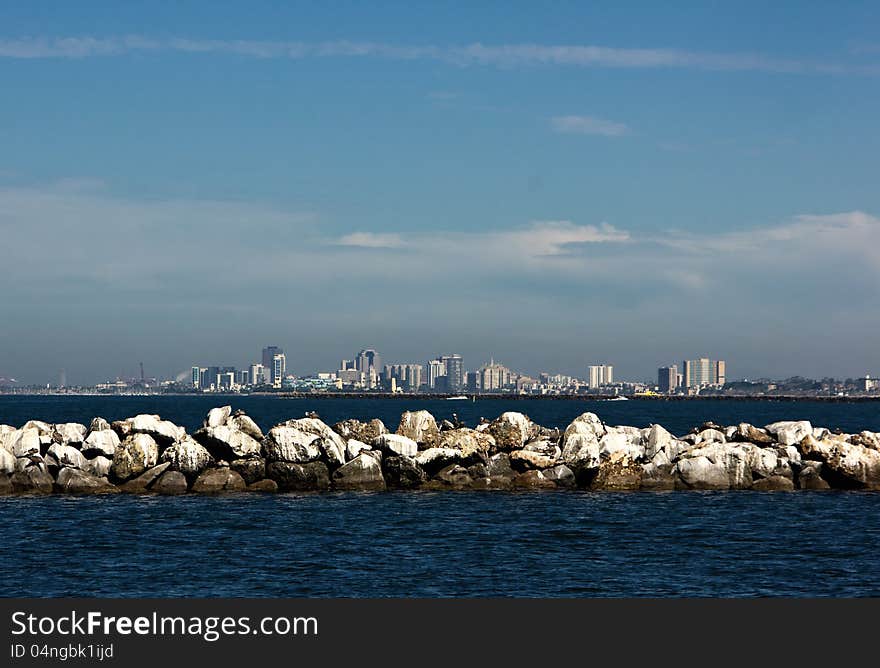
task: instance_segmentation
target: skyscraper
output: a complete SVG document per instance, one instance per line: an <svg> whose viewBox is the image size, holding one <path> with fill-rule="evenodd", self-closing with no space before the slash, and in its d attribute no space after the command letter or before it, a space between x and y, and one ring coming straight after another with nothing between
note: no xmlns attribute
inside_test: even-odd
<svg viewBox="0 0 880 668"><path fill-rule="evenodd" d="M661 392L671 393L678 387L678 370L676 365L672 365L667 367L662 367L658 369L658 385Z"/></svg>
<svg viewBox="0 0 880 668"><path fill-rule="evenodd" d="M430 389L437 389L438 379L446 374L446 366L442 361L438 359L428 361L428 380L427 384Z"/></svg>
<svg viewBox="0 0 880 668"><path fill-rule="evenodd" d="M201 373L201 368L197 366L192 366L191 377L192 386L197 389L201 388L201 379L200 381Z"/></svg>
<svg viewBox="0 0 880 668"><path fill-rule="evenodd" d="M274 374L275 366L275 356L284 354L282 348L275 346L268 346L263 348L262 353L262 365L268 374L267 382L277 387L280 387L280 378L277 386Z"/></svg>
<svg viewBox="0 0 880 668"><path fill-rule="evenodd" d="M286 356L282 353L278 353L273 356L272 365L272 385L276 388L281 388L283 379L286 371Z"/></svg>
<svg viewBox="0 0 880 668"><path fill-rule="evenodd" d="M588 387L591 389L596 389L603 385L612 384L613 382L613 365L592 365L588 367Z"/></svg>
<svg viewBox="0 0 880 668"><path fill-rule="evenodd" d="M492 359L489 364L482 366L478 372L478 379L481 391L490 391L503 389L511 384L511 371L502 365L497 363Z"/></svg>
<svg viewBox="0 0 880 668"><path fill-rule="evenodd" d="M381 373L382 369L381 362L381 358L377 351L373 349L362 349L357 356L355 362L357 370L369 375L370 368L374 370L377 377Z"/></svg>
<svg viewBox="0 0 880 668"><path fill-rule="evenodd" d="M456 393L461 391L464 387L464 372L462 355L452 354L439 357L445 368L446 382L446 388L448 392Z"/></svg>
<svg viewBox="0 0 880 668"><path fill-rule="evenodd" d="M723 385L726 381L726 363L722 360L711 360L708 358L700 358L695 360L685 360L683 363L683 386L690 388L696 388L714 385Z"/></svg>

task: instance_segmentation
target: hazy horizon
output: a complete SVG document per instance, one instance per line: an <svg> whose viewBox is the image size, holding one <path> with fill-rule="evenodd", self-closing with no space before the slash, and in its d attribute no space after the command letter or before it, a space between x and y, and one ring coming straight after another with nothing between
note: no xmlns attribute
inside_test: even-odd
<svg viewBox="0 0 880 668"><path fill-rule="evenodd" d="M0 374L27 383L55 383L63 367L69 384L90 384L122 375L174 376L194 365L255 363L264 344L284 347L292 373L329 370L364 347L376 347L385 362L420 362L454 351L471 370L493 357L515 370L584 376L588 363L613 363L616 378L651 379L659 366L705 356L727 360L728 378L880 375L880 191L877 187L880 107L880 9L874 4L735 3L678 9L647 3L595 8L567 2L548 8L518 2L450 11L429 4L299 8L258 1L236 10L201 1L144 9L97 2L65 6L35 2L0 8L0 86L8 93L0 110Z"/></svg>

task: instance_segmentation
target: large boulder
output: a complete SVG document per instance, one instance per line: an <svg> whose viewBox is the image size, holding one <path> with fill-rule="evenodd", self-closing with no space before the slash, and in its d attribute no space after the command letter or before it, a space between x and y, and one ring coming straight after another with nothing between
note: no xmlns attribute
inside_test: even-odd
<svg viewBox="0 0 880 668"><path fill-rule="evenodd" d="M32 494L49 494L53 491L54 481L51 476L42 468L38 466L30 466L22 470L18 471L12 474L10 478L13 493Z"/></svg>
<svg viewBox="0 0 880 668"><path fill-rule="evenodd" d="M641 438L640 432L633 433L621 427L617 427L608 430L599 442L599 451L601 459L618 458L624 454L629 460L634 462L642 460L645 456L645 448L639 442Z"/></svg>
<svg viewBox="0 0 880 668"><path fill-rule="evenodd" d="M452 489L461 490L470 488L474 482L467 469L461 465L455 464L451 464L438 472L429 482L426 486L430 489Z"/></svg>
<svg viewBox="0 0 880 668"><path fill-rule="evenodd" d="M704 456L698 456L679 460L673 470L677 488L699 490L730 489L730 480L727 467L724 463L717 463Z"/></svg>
<svg viewBox="0 0 880 668"><path fill-rule="evenodd" d="M135 433L125 439L115 451L111 468L111 477L118 481L125 481L137 476L158 463L159 450L156 442L148 433Z"/></svg>
<svg viewBox="0 0 880 668"><path fill-rule="evenodd" d="M0 473L8 473L10 474L15 472L16 464L16 458L9 451L4 448L0 448Z"/></svg>
<svg viewBox="0 0 880 668"><path fill-rule="evenodd" d="M55 490L61 493L76 494L97 494L118 493L119 489L114 486L105 478L94 476L77 468L65 467L59 471L54 487Z"/></svg>
<svg viewBox="0 0 880 668"><path fill-rule="evenodd" d="M40 454L42 442L40 429L27 426L15 431L12 436L8 437L11 444L11 448L12 454L16 457L24 457L34 454Z"/></svg>
<svg viewBox="0 0 880 668"><path fill-rule="evenodd" d="M378 419L373 419L368 422L362 422L356 419L347 419L333 425L333 430L345 439L349 440L352 439L364 443L371 443L379 436L387 432L387 430L383 422Z"/></svg>
<svg viewBox="0 0 880 668"><path fill-rule="evenodd" d="M367 452L362 452L353 459L334 471L332 477L333 488L340 490L353 490L378 491L386 489L386 483L382 473L382 467L378 458Z"/></svg>
<svg viewBox="0 0 880 668"><path fill-rule="evenodd" d="M232 407L228 405L227 406L217 407L213 408L209 411L203 424L203 428L212 428L224 425L231 416L232 412Z"/></svg>
<svg viewBox="0 0 880 668"><path fill-rule="evenodd" d="M812 436L813 430L811 423L808 421L780 421L765 426L766 431L776 437L777 442L784 446L793 445L797 445L808 435Z"/></svg>
<svg viewBox="0 0 880 668"><path fill-rule="evenodd" d="M187 436L183 440L164 450L161 457L161 461L169 463L172 470L179 471L191 479L215 464L215 460L208 450L191 437Z"/></svg>
<svg viewBox="0 0 880 668"><path fill-rule="evenodd" d="M481 430L484 430L495 439L496 444L493 453L497 451L503 451L507 452L521 448L529 441L539 436L540 428L536 425L524 414L517 412L505 412L486 426L481 425Z"/></svg>
<svg viewBox="0 0 880 668"><path fill-rule="evenodd" d="M672 472L672 464L657 464L653 461L642 465L641 482L641 489L648 491L666 491L675 489L675 483L676 477Z"/></svg>
<svg viewBox="0 0 880 668"><path fill-rule="evenodd" d="M643 467L635 463L628 457L619 455L610 459L602 461L596 474L590 485L591 489L598 489L616 491L638 490L642 487Z"/></svg>
<svg viewBox="0 0 880 668"><path fill-rule="evenodd" d="M84 442L87 431L85 425L77 423L59 423L54 425L53 440L56 443L69 446L79 446Z"/></svg>
<svg viewBox="0 0 880 668"><path fill-rule="evenodd" d="M846 489L867 489L876 490L880 489L880 453L876 450L860 445L840 444L824 462L824 477L832 487Z"/></svg>
<svg viewBox="0 0 880 668"><path fill-rule="evenodd" d="M645 455L645 459L652 460L657 453L662 451L670 460L674 458L680 448L677 439L667 430L659 424L652 424L643 434Z"/></svg>
<svg viewBox="0 0 880 668"><path fill-rule="evenodd" d="M49 449L47 454L53 457L60 467L69 467L79 469L85 469L87 460L79 450L71 446L54 443Z"/></svg>
<svg viewBox="0 0 880 668"><path fill-rule="evenodd" d="M406 437L414 441L424 448L429 448L437 445L439 438L439 430L435 419L432 414L425 410L407 411L402 414L396 433Z"/></svg>
<svg viewBox="0 0 880 668"><path fill-rule="evenodd" d="M805 461L798 472L797 479L797 488L807 490L828 490L831 488L828 482L822 476L823 463L816 461Z"/></svg>
<svg viewBox="0 0 880 668"><path fill-rule="evenodd" d="M109 458L102 455L99 455L90 459L86 460L85 464L82 469L85 472L97 477L101 477L105 478L109 476L112 465L112 459Z"/></svg>
<svg viewBox="0 0 880 668"><path fill-rule="evenodd" d="M277 493L279 490L278 485L275 481L268 479L264 479L248 484L247 489L248 492L266 493Z"/></svg>
<svg viewBox="0 0 880 668"><path fill-rule="evenodd" d="M494 438L489 434L466 428L457 428L441 432L438 445L441 448L450 448L459 450L466 459L475 457L485 459L496 446Z"/></svg>
<svg viewBox="0 0 880 668"><path fill-rule="evenodd" d="M465 457L460 450L452 448L439 448L435 447L419 452L414 458L415 463L427 472L429 476L433 476L443 469L453 465L465 466L476 463L473 457Z"/></svg>
<svg viewBox="0 0 880 668"><path fill-rule="evenodd" d="M177 495L186 494L188 487L187 479L181 471L166 470L160 475L150 487L150 491L162 495Z"/></svg>
<svg viewBox="0 0 880 668"><path fill-rule="evenodd" d="M319 452L319 458L323 459L330 467L338 467L345 463L345 448L346 444L343 438L318 418L307 417L285 421L282 426L297 432L302 435L293 439L296 441L309 443L309 450L317 448ZM301 459L275 458L276 461L289 461L293 462L302 461ZM312 441L308 441L309 436L313 437ZM275 427L270 432L270 437L273 430L279 427ZM274 459L268 455L266 459Z"/></svg>
<svg viewBox="0 0 880 668"><path fill-rule="evenodd" d="M512 482L512 487L516 489L526 489L530 490L545 489L557 489L556 482L546 477L542 471L532 469L519 474L515 476Z"/></svg>
<svg viewBox="0 0 880 668"><path fill-rule="evenodd" d="M739 423L735 428L731 438L729 440L755 443L761 445L774 443L775 439L768 433L766 429L761 429L748 423Z"/></svg>
<svg viewBox="0 0 880 668"><path fill-rule="evenodd" d="M145 493L151 489L157 481L171 466L170 462L165 462L149 469L137 477L126 482L119 487L121 491L129 493ZM184 491L186 491L186 482L184 479Z"/></svg>
<svg viewBox="0 0 880 668"><path fill-rule="evenodd" d="M398 434L386 434L379 435L373 442L373 447L388 455L397 455L411 457L415 457L419 450L418 443L414 440L406 436Z"/></svg>
<svg viewBox="0 0 880 668"><path fill-rule="evenodd" d="M727 473L727 488L740 489L747 489L752 486L753 478L750 463L752 459L752 450L756 447L751 444L709 442L684 452L678 460L678 464L703 457L709 460L712 465L723 468ZM698 467L695 473L700 474L705 471ZM685 463L682 470L692 465ZM687 476L682 478L687 485Z"/></svg>
<svg viewBox="0 0 880 668"><path fill-rule="evenodd" d="M11 454L13 453L12 444L12 437L18 430L10 425L0 424L0 450L5 450Z"/></svg>
<svg viewBox="0 0 880 668"><path fill-rule="evenodd" d="M320 491L328 489L330 485L329 472L327 466L322 462L314 461L300 464L286 461L273 461L267 465L267 477L275 481L278 485L279 491L285 492L292 491Z"/></svg>
<svg viewBox="0 0 880 668"><path fill-rule="evenodd" d="M14 493L13 489L10 475L4 473L0 473L0 497L10 495Z"/></svg>
<svg viewBox="0 0 880 668"><path fill-rule="evenodd" d="M557 487L569 489L576 487L576 478L574 472L564 464L561 464L547 469L542 472L545 478L555 483Z"/></svg>
<svg viewBox="0 0 880 668"><path fill-rule="evenodd" d="M782 476L775 475L765 478L761 478L754 481L752 489L756 491L793 491L795 488L793 481L789 478Z"/></svg>
<svg viewBox="0 0 880 668"><path fill-rule="evenodd" d="M362 452L372 450L371 446L363 442L353 438L349 438L346 443L346 458L349 462L356 457Z"/></svg>
<svg viewBox="0 0 880 668"><path fill-rule="evenodd" d="M233 424L225 424L216 426L203 428L195 432L192 437L204 445L215 458L228 460L253 456L259 456L261 452L261 445L260 440L254 438L247 433L238 429Z"/></svg>
<svg viewBox="0 0 880 668"><path fill-rule="evenodd" d="M118 434L109 428L105 429L95 430L90 431L83 444L81 450L86 457L92 457L97 455L101 455L112 458L117 448L121 443Z"/></svg>
<svg viewBox="0 0 880 668"><path fill-rule="evenodd" d="M265 479L266 471L266 464L264 459L260 458L245 458L234 460L230 462L230 468L239 473L249 486L261 480Z"/></svg>
<svg viewBox="0 0 880 668"><path fill-rule="evenodd" d="M191 491L195 493L210 494L214 494L228 492L241 492L246 490L247 484L239 473L226 467L218 468L208 469L199 474L192 486Z"/></svg>
<svg viewBox="0 0 880 668"><path fill-rule="evenodd" d="M512 468L519 471L524 471L532 469L539 470L549 468L555 465L558 461L557 457L530 450L520 449L508 453Z"/></svg>
<svg viewBox="0 0 880 668"><path fill-rule="evenodd" d="M283 425L279 425L271 428L263 442L263 450L268 462L278 462L304 463L318 460L321 456L320 437L312 433L304 431L296 427Z"/></svg>
<svg viewBox="0 0 880 668"><path fill-rule="evenodd" d="M382 465L387 486L400 489L412 489L420 487L427 481L428 477L426 473L411 457L405 456L388 456L383 459Z"/></svg>
<svg viewBox="0 0 880 668"><path fill-rule="evenodd" d="M186 433L184 428L166 420L163 420L157 415L140 414L128 420L131 434L146 434L152 437L159 446L164 447L183 439Z"/></svg>

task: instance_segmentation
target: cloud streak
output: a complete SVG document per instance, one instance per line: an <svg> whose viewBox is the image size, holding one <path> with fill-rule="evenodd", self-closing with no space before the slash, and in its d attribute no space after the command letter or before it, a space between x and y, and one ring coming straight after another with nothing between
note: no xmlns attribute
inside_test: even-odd
<svg viewBox="0 0 880 668"><path fill-rule="evenodd" d="M403 45L378 42L338 40L321 42L199 39L180 37L161 39L138 35L103 37L83 36L47 37L42 36L0 39L0 57L22 59L110 57L143 52L172 52L196 54L222 54L264 59L344 58L379 58L405 61L422 60L439 61L461 66L525 67L546 66L635 69L691 69L734 72L757 71L784 74L843 74L880 75L880 66L781 58L765 54L707 52L665 48L623 48L595 45L492 44L474 43L463 45Z"/></svg>
<svg viewBox="0 0 880 668"><path fill-rule="evenodd" d="M570 134L599 135L609 137L618 137L628 134L629 129L625 124L589 116L565 115L551 118L551 126L556 132Z"/></svg>

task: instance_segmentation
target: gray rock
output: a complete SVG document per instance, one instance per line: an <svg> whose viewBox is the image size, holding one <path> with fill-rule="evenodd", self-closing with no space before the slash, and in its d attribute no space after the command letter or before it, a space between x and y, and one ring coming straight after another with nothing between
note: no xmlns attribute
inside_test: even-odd
<svg viewBox="0 0 880 668"><path fill-rule="evenodd" d="M823 463L816 461L806 461L798 472L797 481L797 485L799 489L810 490L830 490L830 485L822 476Z"/></svg>
<svg viewBox="0 0 880 668"><path fill-rule="evenodd" d="M295 491L319 491L328 489L330 485L329 472L327 466L322 462L309 462L301 464L281 461L267 463L267 477L275 481L282 492Z"/></svg>
<svg viewBox="0 0 880 668"><path fill-rule="evenodd" d="M229 468L216 468L203 471L194 482L191 489L192 493L213 494L232 492L241 492L245 491L247 486L241 475L235 471Z"/></svg>
<svg viewBox="0 0 880 668"><path fill-rule="evenodd" d="M150 487L150 491L163 495L180 495L187 493L187 481L185 476L180 471L166 470L158 478Z"/></svg>
<svg viewBox="0 0 880 668"><path fill-rule="evenodd" d="M556 489L557 485L554 481L549 479L539 470L529 470L515 476L512 482L512 487L516 489Z"/></svg>
<svg viewBox="0 0 880 668"><path fill-rule="evenodd" d="M450 448L459 450L465 459L476 459L485 460L496 447L495 439L489 434L466 428L454 428L441 433L438 444L438 448Z"/></svg>
<svg viewBox="0 0 880 668"><path fill-rule="evenodd" d="M126 482L120 486L120 490L127 493L145 493L150 490L154 484L171 466L170 462L165 462L149 469L139 476Z"/></svg>
<svg viewBox="0 0 880 668"><path fill-rule="evenodd" d="M704 456L686 458L678 461L673 470L673 475L676 479L676 488L700 490L730 489L730 481L727 468L724 463L714 463Z"/></svg>
<svg viewBox="0 0 880 668"><path fill-rule="evenodd" d="M331 428L344 439L352 439L364 443L371 443L380 435L388 432L382 420L374 419L366 423L355 419L348 419L337 423Z"/></svg>
<svg viewBox="0 0 880 668"><path fill-rule="evenodd" d="M733 436L730 440L737 441L749 442L761 445L774 443L775 439L764 429L758 428L748 423L740 423L735 430Z"/></svg>
<svg viewBox="0 0 880 668"><path fill-rule="evenodd" d="M576 480L574 472L568 467L564 465L557 465L557 466L547 469L542 472L545 478L555 483L557 487L564 488L572 488L576 487Z"/></svg>
<svg viewBox="0 0 880 668"><path fill-rule="evenodd" d="M396 433L406 437L414 441L424 448L428 448L436 446L439 441L439 430L435 418L427 410L421 410L417 411L407 411L402 414L398 428Z"/></svg>
<svg viewBox="0 0 880 668"><path fill-rule="evenodd" d="M279 490L278 485L275 481L268 479L263 479L252 483L247 486L247 492L272 493L277 493Z"/></svg>
<svg viewBox="0 0 880 668"><path fill-rule="evenodd" d="M158 463L158 447L154 439L148 433L135 433L125 439L115 451L111 468L111 477L118 481L125 481L137 476Z"/></svg>
<svg viewBox="0 0 880 668"><path fill-rule="evenodd" d="M23 470L13 473L10 479L13 492L23 494L50 494L53 490L54 482L51 476L44 470L37 466L31 466Z"/></svg>
<svg viewBox="0 0 880 668"><path fill-rule="evenodd" d="M648 491L666 491L675 489L675 477L672 473L672 465L658 465L652 462L647 464L642 465L641 485L641 489Z"/></svg>
<svg viewBox="0 0 880 668"><path fill-rule="evenodd" d="M435 488L466 489L472 486L473 480L465 467L454 464L444 468L437 473L432 480Z"/></svg>
<svg viewBox="0 0 880 668"><path fill-rule="evenodd" d="M340 490L351 490L380 491L386 489L386 485L382 472L381 464L377 458L366 452L362 452L353 459L336 470L332 476L332 483L334 488Z"/></svg>
<svg viewBox="0 0 880 668"><path fill-rule="evenodd" d="M266 478L266 464L264 459L260 458L246 458L234 460L230 463L230 468L240 474L247 484L251 485Z"/></svg>
<svg viewBox="0 0 880 668"><path fill-rule="evenodd" d="M10 475L4 473L0 473L0 497L10 495L14 493Z"/></svg>
<svg viewBox="0 0 880 668"><path fill-rule="evenodd" d="M519 449L529 441L538 436L540 429L525 415L518 412L505 412L486 426L485 431L494 438L496 443L494 453L498 451L508 452Z"/></svg>
<svg viewBox="0 0 880 668"><path fill-rule="evenodd" d="M616 491L634 491L643 487L643 467L639 464L633 463L627 456L602 461L596 475L590 483L590 489Z"/></svg>
<svg viewBox="0 0 880 668"><path fill-rule="evenodd" d="M761 478L753 482L752 489L756 491L793 491L795 488L791 478L775 475L765 478Z"/></svg>
<svg viewBox="0 0 880 668"><path fill-rule="evenodd" d="M387 486L392 488L403 489L414 489L422 486L429 479L426 473L411 457L401 456L388 456L384 460L382 465Z"/></svg>
<svg viewBox="0 0 880 668"><path fill-rule="evenodd" d="M414 457L414 462L427 472L429 476L434 476L441 470L453 465L467 466L477 462L469 458L464 456L461 451L453 448L438 448L434 447L420 452Z"/></svg>
<svg viewBox="0 0 880 668"><path fill-rule="evenodd" d="M54 486L55 491L62 493L83 495L88 494L100 494L117 493L120 491L105 478L94 476L77 468L65 467L59 471L57 479Z"/></svg>

